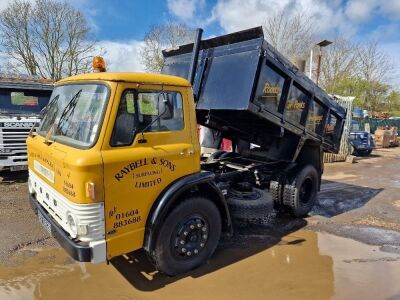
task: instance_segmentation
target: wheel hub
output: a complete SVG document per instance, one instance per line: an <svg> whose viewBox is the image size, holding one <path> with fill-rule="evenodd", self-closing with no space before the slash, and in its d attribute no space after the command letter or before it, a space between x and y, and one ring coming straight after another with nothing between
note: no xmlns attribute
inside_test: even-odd
<svg viewBox="0 0 400 300"><path fill-rule="evenodd" d="M192 216L186 220L177 228L175 242L175 251L181 256L186 257L195 256L199 254L204 249L206 244L208 240L209 226L205 219L200 216Z"/></svg>

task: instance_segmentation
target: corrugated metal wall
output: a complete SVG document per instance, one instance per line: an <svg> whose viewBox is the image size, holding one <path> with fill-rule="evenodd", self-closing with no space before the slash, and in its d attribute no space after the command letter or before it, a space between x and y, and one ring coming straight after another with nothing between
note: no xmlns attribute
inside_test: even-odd
<svg viewBox="0 0 400 300"><path fill-rule="evenodd" d="M347 110L347 114L340 146L339 153L337 154L328 153L324 153L324 162L327 163L334 162L345 161L350 151L349 144L348 139L349 141L349 135L351 130L352 118L352 113L354 97L346 97L334 96L334 99L342 106Z"/></svg>

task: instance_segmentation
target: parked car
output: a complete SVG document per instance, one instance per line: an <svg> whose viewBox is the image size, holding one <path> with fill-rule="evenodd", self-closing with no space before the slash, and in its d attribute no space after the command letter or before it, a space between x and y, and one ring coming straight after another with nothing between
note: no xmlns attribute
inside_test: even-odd
<svg viewBox="0 0 400 300"><path fill-rule="evenodd" d="M376 148L374 140L372 136L369 132L365 131L355 131L350 133L350 136L351 154L357 156L367 156L371 154L372 150Z"/></svg>

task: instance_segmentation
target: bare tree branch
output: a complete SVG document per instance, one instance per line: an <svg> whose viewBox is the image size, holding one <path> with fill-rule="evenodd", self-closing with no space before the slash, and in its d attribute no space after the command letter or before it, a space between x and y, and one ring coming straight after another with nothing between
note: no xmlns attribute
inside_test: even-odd
<svg viewBox="0 0 400 300"><path fill-rule="evenodd" d="M302 58L304 59L308 56L310 49L314 43L314 36L315 34L313 17L304 12L297 13L293 15L288 15L288 10L284 9L281 9L267 18L264 27L264 31L267 41L284 55L290 59L295 58Z"/></svg>
<svg viewBox="0 0 400 300"><path fill-rule="evenodd" d="M8 65L17 70L23 67L28 74L33 75L39 74L44 77L58 80L63 77L89 71L91 59L95 51L96 43L88 40L90 29L83 15L77 10L67 3L54 0L36 0L33 6L28 0L14 0L7 8L0 13L1 44L8 59Z"/></svg>
<svg viewBox="0 0 400 300"><path fill-rule="evenodd" d="M334 94L337 86L339 86L342 82L350 77L355 77L358 68L357 45L352 43L348 40L340 37L336 37L331 45L324 50L321 62L321 86L329 93Z"/></svg>
<svg viewBox="0 0 400 300"><path fill-rule="evenodd" d="M193 42L194 38L194 30L190 29L184 25L169 22L165 25L153 26L145 36L144 40L145 44L140 52L141 60L145 67L146 71L159 73L164 65L164 60L161 52L163 49L174 48L180 45Z"/></svg>

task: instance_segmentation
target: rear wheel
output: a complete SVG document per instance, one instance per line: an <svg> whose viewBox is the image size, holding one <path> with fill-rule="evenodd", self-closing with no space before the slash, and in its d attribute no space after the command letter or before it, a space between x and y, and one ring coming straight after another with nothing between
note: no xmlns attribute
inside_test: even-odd
<svg viewBox="0 0 400 300"><path fill-rule="evenodd" d="M172 210L166 218L157 236L154 250L152 256L158 270L168 275L173 276L190 270L197 267L205 262L212 255L216 248L221 234L221 217L218 209L214 203L206 198L197 196L188 199L181 203Z"/></svg>
<svg viewBox="0 0 400 300"><path fill-rule="evenodd" d="M285 207L283 204L283 192L285 179L286 177L282 174L278 174L270 183L270 193L273 201L274 207L274 209L280 212L284 212L285 211Z"/></svg>
<svg viewBox="0 0 400 300"><path fill-rule="evenodd" d="M292 215L296 217L303 217L307 215L313 207L315 203L317 195L318 186L319 178L317 170L313 166L309 165L303 168L295 175L288 180L284 187L283 194L283 204L288 207Z"/></svg>

